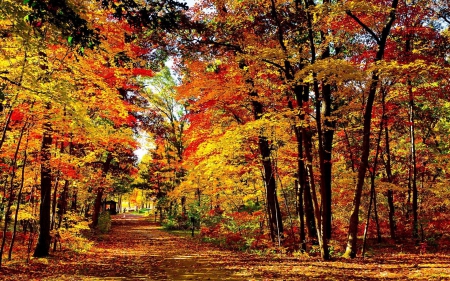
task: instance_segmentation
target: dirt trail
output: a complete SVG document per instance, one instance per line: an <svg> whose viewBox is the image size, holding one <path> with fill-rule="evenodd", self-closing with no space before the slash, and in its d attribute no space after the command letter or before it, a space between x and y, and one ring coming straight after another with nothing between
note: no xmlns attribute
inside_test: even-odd
<svg viewBox="0 0 450 281"><path fill-rule="evenodd" d="M9 266L0 270L0 280L234 280L249 280L249 276L233 268L233 252L223 252L207 246L193 242L186 238L175 236L161 230L160 226L150 223L145 217L131 214L121 214L113 217L112 231L100 241L86 254L77 254L66 252L56 252L53 256L46 259L33 259L30 265L18 264L14 266Z"/></svg>
<svg viewBox="0 0 450 281"><path fill-rule="evenodd" d="M103 276L107 276L113 279L118 278L129 280L137 279L154 280L249 280L236 271L225 268L225 262L219 257L226 258L231 254L221 253L217 250L208 249L206 253L204 247L185 238L171 235L161 230L159 226L149 223L144 217L126 214L117 216L113 222L113 233L104 241L99 244L99 248L106 252L100 263L100 268L93 266L87 266L83 271L83 275L96 277L100 271ZM108 262L113 267L106 271L103 265Z"/></svg>

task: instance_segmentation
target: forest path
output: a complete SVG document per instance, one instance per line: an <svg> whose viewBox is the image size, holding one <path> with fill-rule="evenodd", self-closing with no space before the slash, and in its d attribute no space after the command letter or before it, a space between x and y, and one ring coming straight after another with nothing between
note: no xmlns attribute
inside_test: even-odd
<svg viewBox="0 0 450 281"><path fill-rule="evenodd" d="M148 217L130 214L120 214L113 217L111 232L101 237L87 253L75 253L70 251L52 252L52 256L42 259L32 259L30 264L20 263L0 269L0 280L119 280L237 280L255 280L243 272L245 260L240 260L230 251L222 251L214 247L163 231L159 225L151 223Z"/></svg>
<svg viewBox="0 0 450 281"><path fill-rule="evenodd" d="M148 218L142 216L130 214L119 214L113 218L111 234L98 244L94 251L99 251L97 255L101 257L97 263L87 264L75 274L81 275L85 278L121 280L249 280L239 275L235 270L225 269L225 260L230 260L230 253L224 253L216 249L209 248L205 249L205 245L195 243L186 238L173 235L161 230L160 226L149 222Z"/></svg>
<svg viewBox="0 0 450 281"><path fill-rule="evenodd" d="M29 265L23 262L12 262L0 270L0 280L172 280L259 280L263 281L276 280L368 280L372 281L391 280L450 280L450 254L398 254L388 252L373 258L346 260L340 258L324 263L317 257L304 256L297 258L278 254L260 256L226 250L187 238L174 235L162 230L160 226L150 222L146 217L129 214L114 215L111 233L102 236L87 253L77 253L66 250L54 252L51 257L40 259L32 259Z"/></svg>

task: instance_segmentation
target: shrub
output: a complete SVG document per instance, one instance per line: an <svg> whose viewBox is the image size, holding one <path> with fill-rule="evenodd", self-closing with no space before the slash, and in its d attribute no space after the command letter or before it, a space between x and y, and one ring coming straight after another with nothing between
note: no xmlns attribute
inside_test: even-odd
<svg viewBox="0 0 450 281"><path fill-rule="evenodd" d="M93 246L93 242L88 239L89 233L89 222L81 216L76 213L69 212L64 215L63 222L61 226L58 230L60 237L60 242L63 247L79 253L87 252Z"/></svg>
<svg viewBox="0 0 450 281"><path fill-rule="evenodd" d="M175 217L173 216L168 216L161 224L163 227L164 228L168 230L174 230L178 229L178 223Z"/></svg>
<svg viewBox="0 0 450 281"><path fill-rule="evenodd" d="M98 230L102 233L106 233L110 231L111 227L111 217L109 212L107 211L100 213L100 215L98 221Z"/></svg>

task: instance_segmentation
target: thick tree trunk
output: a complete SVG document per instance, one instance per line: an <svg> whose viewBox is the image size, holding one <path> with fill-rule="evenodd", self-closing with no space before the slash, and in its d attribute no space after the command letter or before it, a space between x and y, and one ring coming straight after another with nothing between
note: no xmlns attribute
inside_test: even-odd
<svg viewBox="0 0 450 281"><path fill-rule="evenodd" d="M72 195L71 206L71 210L73 211L77 211L77 192L78 191L74 190Z"/></svg>
<svg viewBox="0 0 450 281"><path fill-rule="evenodd" d="M40 229L38 241L34 253L33 257L43 257L49 255L50 241L51 243L50 230L51 196L52 183L50 163L51 155L50 151L52 142L52 132L51 123L48 121L44 125L44 129L41 153L41 197L39 219L39 223ZM50 104L48 104L46 109L50 109ZM50 116L45 117L49 121Z"/></svg>
<svg viewBox="0 0 450 281"><path fill-rule="evenodd" d="M323 86L323 108L324 119L323 146L323 162L322 178L324 182L324 191L326 195L324 205L327 205L326 212L324 215L326 219L326 234L327 239L331 239L332 231L332 148L335 129L336 125L336 121L331 118L332 112L331 86L327 84Z"/></svg>
<svg viewBox="0 0 450 281"><path fill-rule="evenodd" d="M99 187L96 194L96 198L95 200L93 213L92 220L92 227L96 227L98 224L98 219L101 211L102 201L102 200L104 189L103 187ZM110 168L111 161L113 160L113 156L112 153L108 153L107 157L104 163L103 162L102 176L105 178Z"/></svg>
<svg viewBox="0 0 450 281"><path fill-rule="evenodd" d="M94 227L94 228L98 225L98 221L101 210L101 206L104 189L105 188L99 187L96 194L96 198L95 198L93 214L92 219L92 227Z"/></svg>

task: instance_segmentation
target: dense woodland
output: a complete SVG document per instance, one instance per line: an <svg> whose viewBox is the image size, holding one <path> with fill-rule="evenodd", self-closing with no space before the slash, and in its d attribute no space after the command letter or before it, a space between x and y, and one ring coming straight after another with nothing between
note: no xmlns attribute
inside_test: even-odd
<svg viewBox="0 0 450 281"><path fill-rule="evenodd" d="M205 240L241 250L319 254L324 260L340 255L351 258L365 254L368 243L398 244L426 251L444 251L449 241L450 100L449 96L450 46L450 3L445 0L201 0L191 7L173 0L150 1L2 0L0 4L0 216L2 223L0 258L12 259L16 234L21 232L28 242L28 250L35 257L49 256L55 235L74 240L81 239L85 230L98 228L103 199L120 197L136 188L143 190L155 204L159 220L168 229L198 229ZM138 159L134 151L143 146L147 153Z"/></svg>

